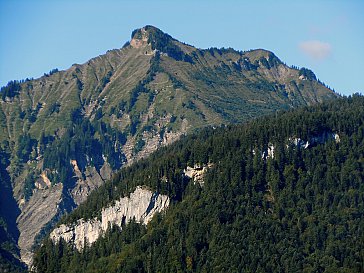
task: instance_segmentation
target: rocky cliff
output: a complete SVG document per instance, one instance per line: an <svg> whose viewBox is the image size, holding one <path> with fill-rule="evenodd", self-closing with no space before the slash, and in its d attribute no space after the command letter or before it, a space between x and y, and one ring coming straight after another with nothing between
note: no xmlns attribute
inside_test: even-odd
<svg viewBox="0 0 364 273"><path fill-rule="evenodd" d="M30 264L32 260L32 247L36 237L40 230L33 228L36 227L42 227L49 223L57 213L60 208L60 204L62 201L62 184L58 184L50 188L40 191L35 192L34 197L30 201L26 203L22 209L22 211L17 220L18 227L20 232L18 243L20 250L21 257L23 262Z"/></svg>
<svg viewBox="0 0 364 273"><path fill-rule="evenodd" d="M169 205L169 196L161 195L156 192L152 192L141 187L137 187L135 191L131 193L129 197L124 197L117 201L113 205L103 209L101 213L101 219L96 218L89 220L80 219L72 225L65 225L63 224L51 232L50 237L54 242L58 242L61 238L67 242L71 243L79 250L83 249L85 241L89 246L94 242L111 226L115 225L120 227L124 224L127 224L131 219L135 218L136 222L146 224L151 220L155 213L164 211Z"/></svg>
<svg viewBox="0 0 364 273"><path fill-rule="evenodd" d="M193 180L194 184L199 183L202 187L204 183L204 177L205 173L214 165L211 163L207 163L209 164L196 164L192 167L188 166L187 167L184 171L184 175L189 178Z"/></svg>

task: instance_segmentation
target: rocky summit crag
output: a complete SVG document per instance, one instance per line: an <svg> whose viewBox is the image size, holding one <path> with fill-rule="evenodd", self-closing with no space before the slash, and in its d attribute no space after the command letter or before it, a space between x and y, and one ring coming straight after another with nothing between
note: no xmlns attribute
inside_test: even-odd
<svg viewBox="0 0 364 273"><path fill-rule="evenodd" d="M91 191L101 185L123 166L148 155L159 147L173 142L185 134L206 126L218 126L223 124L238 123L282 109L314 104L337 97L335 93L318 81L312 71L288 67L271 52L260 49L243 52L230 49L211 48L204 50L182 43L152 26L146 26L134 31L130 41L120 49L114 49L83 64L75 64L65 71L53 70L38 79L11 82L1 89L0 127L2 191L8 195L1 200L1 207L12 206L14 214L10 215L1 210L1 225L4 229L1 243L10 242L12 249L2 247L2 256L19 258L28 265L32 263L32 248L50 229L66 211L70 211L86 200Z"/></svg>

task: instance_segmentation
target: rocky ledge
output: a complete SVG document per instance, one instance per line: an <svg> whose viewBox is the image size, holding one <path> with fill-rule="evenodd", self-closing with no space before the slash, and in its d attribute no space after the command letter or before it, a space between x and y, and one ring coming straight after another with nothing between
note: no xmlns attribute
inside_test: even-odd
<svg viewBox="0 0 364 273"><path fill-rule="evenodd" d="M75 223L71 225L65 225L63 224L51 232L50 237L56 244L61 238L67 242L72 243L78 250L82 250L85 244L90 245L103 235L109 226L116 225L120 227L125 223L134 218L137 222L146 224L151 220L155 213L164 211L169 205L170 200L168 196L159 194L138 186L135 191L129 195L131 197L124 197L117 201L116 201L114 205L103 209L101 213L101 219L95 218L88 220L80 219Z"/></svg>

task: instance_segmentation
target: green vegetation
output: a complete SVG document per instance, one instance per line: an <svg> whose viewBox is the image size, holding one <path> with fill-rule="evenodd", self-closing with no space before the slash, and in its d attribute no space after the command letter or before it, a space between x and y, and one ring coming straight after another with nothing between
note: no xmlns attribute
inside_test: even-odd
<svg viewBox="0 0 364 273"><path fill-rule="evenodd" d="M113 73L112 71L108 71L108 73L101 79L98 89L97 87L97 92L100 93L101 93L106 86L110 81L111 77ZM78 81L78 86L79 90L81 90L83 89L83 85L81 81Z"/></svg>
<svg viewBox="0 0 364 273"><path fill-rule="evenodd" d="M48 77L60 71L56 68L51 70L50 69L49 73L44 73L44 76L47 77Z"/></svg>
<svg viewBox="0 0 364 273"><path fill-rule="evenodd" d="M156 49L164 53L168 54L168 56L178 61L183 61L193 63L193 59L180 48L176 43L177 41L171 37L171 36L152 26L146 26L145 29L149 33L148 42L152 45L152 49ZM141 38L141 34L140 30L136 30L132 32L132 37Z"/></svg>
<svg viewBox="0 0 364 273"><path fill-rule="evenodd" d="M262 57L258 60L260 61L258 62L257 60L256 65L259 65L259 62L260 62L265 68L270 69L282 63L274 54L270 54L269 53L268 58Z"/></svg>
<svg viewBox="0 0 364 273"><path fill-rule="evenodd" d="M75 173L69 160L76 160L81 170L82 177L86 178L86 168L93 165L98 172L101 165L107 160L115 172L126 160L126 156L131 156L131 160L135 159L140 151L145 152L145 144L141 139L141 135L148 144L150 137L161 136L160 143L164 140L170 141L178 135L189 133L206 126L219 126L223 124L239 123L280 110L329 100L338 97L317 81L299 81L298 70L294 71L284 65L273 53L263 50L254 50L243 52L228 48L203 50L184 44L155 28L146 26L149 42L137 47L129 46L109 51L81 65L75 64L65 71L52 70L41 78L13 81L1 89L2 102L0 108L0 144L6 151L8 159L4 170L9 170L10 194L15 194L16 200L31 200L35 182L44 170L52 183L64 182L62 201L59 208L59 215L65 210L72 210L74 203L70 194L75 184ZM289 76L279 76L275 69L289 70ZM137 30L132 37L142 38L142 30ZM26 203L23 207L25 215L29 212L30 207ZM24 216L21 220L25 222L32 220L33 214L28 218ZM134 143L134 147L123 147L128 138L128 144ZM260 59L266 59L269 66L261 64ZM159 144L153 146L148 145L148 150L157 148ZM40 234L46 234L47 224ZM33 231L39 231L42 227L36 226ZM181 193L180 189L175 189L177 195Z"/></svg>
<svg viewBox="0 0 364 273"><path fill-rule="evenodd" d="M315 76L314 72L309 69L305 68L301 68L299 71L299 76L302 76L308 79L309 80L316 80L316 74Z"/></svg>
<svg viewBox="0 0 364 273"><path fill-rule="evenodd" d="M56 140L51 143L44 152L44 163L43 168L53 170L52 183L62 182L65 186L67 191L73 184L73 168L71 164L71 160L76 160L81 171L85 171L86 166L95 166L99 171L103 164L103 156L107 157L109 163L113 169L119 169L124 159L120 150L122 145L124 145L126 140L124 135L103 122L97 121L92 123L88 120L82 118L77 111L73 115L73 121L77 124L66 131L62 138ZM115 147L115 143L119 144L119 147Z"/></svg>
<svg viewBox="0 0 364 273"><path fill-rule="evenodd" d="M19 254L19 250L17 246L18 231L16 227L16 219L20 212L12 195L11 183L9 175L5 168L9 163L9 153L0 147L0 272L25 272L24 267L18 260Z"/></svg>
<svg viewBox="0 0 364 273"><path fill-rule="evenodd" d="M19 81L13 80L15 81L9 81L8 84L0 89L1 94L3 102L4 100L5 102L6 97L11 98L16 97L14 96L18 95L21 90L21 86Z"/></svg>
<svg viewBox="0 0 364 273"><path fill-rule="evenodd" d="M19 135L17 152L16 154L18 158L21 162L25 163L28 161L33 148L34 147L36 146L37 142L36 140L31 138L29 134Z"/></svg>
<svg viewBox="0 0 364 273"><path fill-rule="evenodd" d="M30 172L26 177L24 183L24 197L26 201L28 201L32 195L33 191L34 187L35 189L35 185L34 181L35 181L37 177L35 176L34 172Z"/></svg>
<svg viewBox="0 0 364 273"><path fill-rule="evenodd" d="M54 245L48 239L35 255L35 264L39 272L252 272L362 272L364 268L364 214L364 97L357 95L351 97L316 106L287 112L277 116L258 119L245 125L203 130L198 134L183 138L172 146L159 150L149 158L122 170L108 183L91 194L87 201L62 220L62 223L72 223L80 218L89 219L98 215L101 209L116 199L133 191L137 185L143 185L170 196L172 203L164 215L157 215L146 228L133 221L119 230L115 228L110 230L92 246L79 253L64 242ZM183 169L196 163L202 164L213 163L204 178L204 186L192 183L183 174ZM312 141L310 147L306 149L291 143L290 138ZM339 143L332 137L326 137L322 142L313 141L323 136L331 136L336 132L341 138ZM264 157L270 145L274 145L274 157Z"/></svg>
<svg viewBox="0 0 364 273"><path fill-rule="evenodd" d="M141 137L136 143L133 150L133 153L136 154L142 150L145 145L145 142Z"/></svg>
<svg viewBox="0 0 364 273"><path fill-rule="evenodd" d="M129 112L133 110L136 102L137 102L138 98L141 93L148 93L150 92L149 89L146 88L143 83L139 82L137 86L130 92L130 96L129 100L128 107L127 106L128 112Z"/></svg>

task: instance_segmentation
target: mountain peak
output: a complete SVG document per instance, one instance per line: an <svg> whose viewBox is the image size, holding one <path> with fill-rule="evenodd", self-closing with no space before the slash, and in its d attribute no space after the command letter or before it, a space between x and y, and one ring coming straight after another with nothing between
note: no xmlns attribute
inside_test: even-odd
<svg viewBox="0 0 364 273"><path fill-rule="evenodd" d="M130 45L135 48L139 48L143 46L150 45L152 49L168 55L170 57L178 61L184 61L192 63L192 58L185 52L181 46L181 43L177 40L173 38L168 34L153 26L149 25L142 28L137 29L132 32L132 38L130 42Z"/></svg>
<svg viewBox="0 0 364 273"><path fill-rule="evenodd" d="M134 47L138 48L142 46L142 45L151 44L153 48L157 48L156 43L157 45L161 43L161 41L168 42L172 40L173 40L173 38L156 27L149 25L144 26L144 27L134 30L131 35L131 40L130 44Z"/></svg>
<svg viewBox="0 0 364 273"><path fill-rule="evenodd" d="M134 30L131 35L131 39L130 44L134 47L138 48L144 45L150 44L152 47L152 49L156 49L160 51L163 51L164 47L171 44L172 43L176 40L166 33L165 33L158 28L155 27L150 25L147 25L143 27L135 30Z"/></svg>
<svg viewBox="0 0 364 273"><path fill-rule="evenodd" d="M143 27L136 29L132 32L131 37L133 39L141 39L146 36L146 37L158 35L160 36L164 36L165 35L170 37L169 35L163 32L163 31L156 27L151 25L147 25Z"/></svg>
<svg viewBox="0 0 364 273"><path fill-rule="evenodd" d="M147 44L148 42L149 35L148 34L144 27L142 28L140 28L133 31L131 35L131 39L130 43L132 47L138 48L142 46Z"/></svg>

